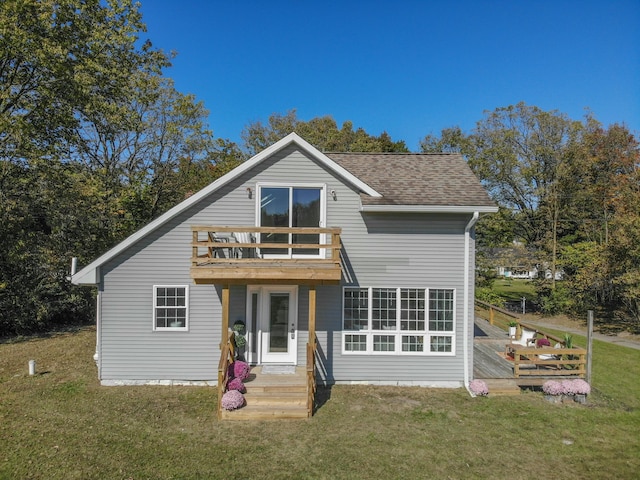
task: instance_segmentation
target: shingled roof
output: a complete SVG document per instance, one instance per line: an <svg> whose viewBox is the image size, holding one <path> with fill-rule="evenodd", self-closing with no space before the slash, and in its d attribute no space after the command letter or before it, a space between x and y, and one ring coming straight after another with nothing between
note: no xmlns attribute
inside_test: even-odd
<svg viewBox="0 0 640 480"><path fill-rule="evenodd" d="M365 194L360 194L363 207L399 206L480 207L487 207L492 210L497 208L460 154L409 154L387 153L325 153L329 158L380 193L383 197L375 197Z"/></svg>

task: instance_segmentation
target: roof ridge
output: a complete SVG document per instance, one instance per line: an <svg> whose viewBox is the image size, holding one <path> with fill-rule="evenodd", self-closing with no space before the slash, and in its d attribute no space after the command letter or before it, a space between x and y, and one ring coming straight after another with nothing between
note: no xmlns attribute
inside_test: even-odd
<svg viewBox="0 0 640 480"><path fill-rule="evenodd" d="M458 152L443 152L439 153L431 152L351 152L329 151L325 151L324 154L327 155L335 154L348 155L403 155L407 156L412 155L423 155L427 156L434 155L462 155Z"/></svg>

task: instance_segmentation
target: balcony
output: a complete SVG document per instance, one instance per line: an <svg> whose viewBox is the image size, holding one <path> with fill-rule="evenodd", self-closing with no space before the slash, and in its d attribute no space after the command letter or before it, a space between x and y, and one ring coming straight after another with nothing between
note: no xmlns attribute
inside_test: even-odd
<svg viewBox="0 0 640 480"><path fill-rule="evenodd" d="M262 284L266 283L283 284L336 285L340 283L342 273L340 259L340 228L299 228L232 226L192 226L192 243L191 276L196 284Z"/></svg>

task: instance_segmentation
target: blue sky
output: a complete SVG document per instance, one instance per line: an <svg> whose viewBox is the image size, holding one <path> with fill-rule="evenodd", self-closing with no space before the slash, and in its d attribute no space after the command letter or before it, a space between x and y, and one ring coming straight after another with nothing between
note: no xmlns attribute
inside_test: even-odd
<svg viewBox="0 0 640 480"><path fill-rule="evenodd" d="M295 108L302 120L331 114L339 126L348 119L374 136L386 130L394 140L405 140L411 150L418 150L419 140L429 133L437 134L444 128L456 125L469 132L485 111L522 102L548 110L559 110L574 119L582 119L588 107L603 124L624 123L638 135L640 131L640 0L437 1L399 0L394 1L214 0L141 0L143 17L148 27L147 36L156 47L179 53L166 75L174 79L179 92L195 94L210 110L210 124L215 136L239 142L242 129L252 120L266 121L271 113L284 113Z"/></svg>

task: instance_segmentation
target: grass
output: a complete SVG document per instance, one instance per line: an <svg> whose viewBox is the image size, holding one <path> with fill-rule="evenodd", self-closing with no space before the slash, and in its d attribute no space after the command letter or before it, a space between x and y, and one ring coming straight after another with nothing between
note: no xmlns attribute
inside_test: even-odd
<svg viewBox="0 0 640 480"><path fill-rule="evenodd" d="M492 290L502 297L507 301L520 301L524 295L528 300L533 300L537 299L534 285L532 281L521 279L513 279L499 278L494 281Z"/></svg>
<svg viewBox="0 0 640 480"><path fill-rule="evenodd" d="M593 392L587 405L546 403L540 393L529 392L518 397L470 398L464 390L359 386L336 386L318 391L323 403L313 418L306 421L218 422L215 417L216 391L212 388L180 387L100 387L92 359L96 331L88 329L79 332L0 346L0 479L30 478L99 479L284 478L355 479L418 478L636 478L640 465L640 351L595 341ZM28 359L36 359L38 375L28 376Z"/></svg>

